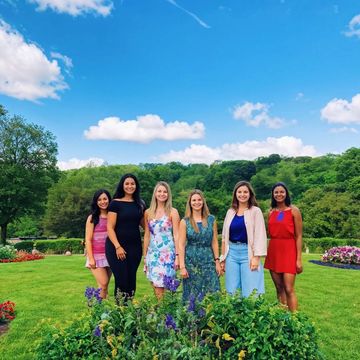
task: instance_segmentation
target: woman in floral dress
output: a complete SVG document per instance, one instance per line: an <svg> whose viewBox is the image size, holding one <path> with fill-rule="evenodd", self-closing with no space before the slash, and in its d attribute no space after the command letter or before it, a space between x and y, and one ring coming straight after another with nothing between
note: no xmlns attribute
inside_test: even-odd
<svg viewBox="0 0 360 360"><path fill-rule="evenodd" d="M164 276L171 277L175 277L178 266L178 229L180 218L177 210L172 207L172 199L170 187L166 182L161 181L156 184L154 189L150 206L145 212L144 218L145 222L144 247L144 270L154 289L155 295L159 299L164 295Z"/></svg>
<svg viewBox="0 0 360 360"><path fill-rule="evenodd" d="M217 224L214 216L210 214L203 193L199 190L195 189L190 194L186 205L185 218L181 220L179 230L179 246L180 274L183 278L183 301L186 302L193 298L198 298L210 292L215 292L220 290L220 286L219 277L221 273L221 269L219 259L219 250L217 236Z"/></svg>

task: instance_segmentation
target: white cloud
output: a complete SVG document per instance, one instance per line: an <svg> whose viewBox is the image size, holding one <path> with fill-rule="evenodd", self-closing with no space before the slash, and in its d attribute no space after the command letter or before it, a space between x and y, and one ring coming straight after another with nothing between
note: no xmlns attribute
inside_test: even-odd
<svg viewBox="0 0 360 360"><path fill-rule="evenodd" d="M32 43L26 42L22 35L12 28L2 20L0 20L0 93L20 99L35 101L42 98L50 98L59 99L58 92L68 88L61 73L61 69L56 60L50 61L39 47Z"/></svg>
<svg viewBox="0 0 360 360"><path fill-rule="evenodd" d="M49 8L56 12L61 13L65 13L69 14L73 16L77 16L82 15L86 13L93 13L98 14L104 16L108 16L113 8L113 2L110 0L29 0L29 1L38 5L37 10L44 11Z"/></svg>
<svg viewBox="0 0 360 360"><path fill-rule="evenodd" d="M321 117L330 123L347 124L360 124L360 94L356 94L349 103L347 100L334 98L321 110Z"/></svg>
<svg viewBox="0 0 360 360"><path fill-rule="evenodd" d="M158 156L155 160L163 162L179 161L185 164L192 163L203 163L210 164L217 160L252 160L262 156L267 156L275 153L281 155L294 157L297 156L313 156L318 155L313 145L304 145L301 139L289 136L285 136L279 138L269 137L263 141L247 141L243 143L224 144L219 147L213 148L203 145L192 145L184 150L180 151L171 151L165 154Z"/></svg>
<svg viewBox="0 0 360 360"><path fill-rule="evenodd" d="M68 73L70 73L70 71L73 66L72 59L65 55L63 55L57 52L51 52L50 55L52 58L61 60L64 63L65 67L65 71Z"/></svg>
<svg viewBox="0 0 360 360"><path fill-rule="evenodd" d="M139 116L134 120L122 120L117 117L109 117L99 121L97 126L90 126L90 128L84 132L85 137L90 140L125 140L143 143L147 143L157 139L171 141L171 140L188 139L198 139L204 137L205 128L202 122L196 122L191 125L185 122L177 121L165 124L165 123L158 115L148 114L143 116Z"/></svg>
<svg viewBox="0 0 360 360"><path fill-rule="evenodd" d="M84 167L95 167L103 165L107 164L106 163L104 159L93 157L95 158L90 158L85 160L81 160L76 158L73 158L67 161L58 161L58 166L60 170L65 170L76 169Z"/></svg>
<svg viewBox="0 0 360 360"><path fill-rule="evenodd" d="M352 18L348 25L348 31L345 32L345 35L349 37L354 36L360 37L360 13Z"/></svg>
<svg viewBox="0 0 360 360"><path fill-rule="evenodd" d="M358 130L354 128L350 127L342 127L338 128L331 128L330 131L332 133L343 133L345 132L358 133Z"/></svg>
<svg viewBox="0 0 360 360"><path fill-rule="evenodd" d="M166 0L166 1L184 12L190 16L196 21L203 27L208 29L211 27L207 24L196 15L188 10L177 4L175 0Z"/></svg>
<svg viewBox="0 0 360 360"><path fill-rule="evenodd" d="M270 128L278 128L283 127L286 123L284 119L277 117L273 117L269 115L270 105L263 103L256 103L246 102L242 105L237 105L233 110L232 114L234 119L243 121L249 126L257 127L263 124Z"/></svg>

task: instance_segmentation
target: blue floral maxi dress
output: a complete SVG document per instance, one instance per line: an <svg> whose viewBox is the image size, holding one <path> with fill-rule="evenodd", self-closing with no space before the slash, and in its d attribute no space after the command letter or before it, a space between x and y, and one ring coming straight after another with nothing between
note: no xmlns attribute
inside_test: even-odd
<svg viewBox="0 0 360 360"><path fill-rule="evenodd" d="M165 274L166 276L175 277L176 272L174 268L175 258L175 247L172 232L172 223L170 218L166 215L165 215L159 219L155 219L149 220L147 225L150 231L150 240L146 258L147 269L146 274L147 278L152 282L155 287L164 287L164 283L163 281Z"/></svg>
<svg viewBox="0 0 360 360"><path fill-rule="evenodd" d="M213 215L208 215L208 226L203 228L202 223L198 224L199 229L199 233L196 233L191 224L189 219L185 219L186 223L186 234L187 242L185 252L185 266L189 275L189 278L183 280L183 300L184 302L188 301L191 294L197 298L201 295L211 292L215 292L220 290L220 282L216 270L212 248L213 230L213 226L215 219Z"/></svg>

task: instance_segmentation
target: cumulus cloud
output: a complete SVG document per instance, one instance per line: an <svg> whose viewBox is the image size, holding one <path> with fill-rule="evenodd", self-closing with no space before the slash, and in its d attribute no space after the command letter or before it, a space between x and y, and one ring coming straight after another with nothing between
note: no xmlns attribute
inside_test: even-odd
<svg viewBox="0 0 360 360"><path fill-rule="evenodd" d="M356 94L349 103L347 100L334 98L321 110L321 117L330 123L349 124L360 124L360 94Z"/></svg>
<svg viewBox="0 0 360 360"><path fill-rule="evenodd" d="M117 117L109 117L99 121L97 126L90 126L90 128L84 132L85 137L90 140L125 140L143 143L147 143L157 139L171 141L171 140L188 139L198 139L204 137L205 128L202 122L196 122L191 125L185 122L178 121L172 122L166 124L158 115L148 114L143 116L139 116L134 120L122 120Z"/></svg>
<svg viewBox="0 0 360 360"><path fill-rule="evenodd" d="M335 128L331 128L330 131L332 133L343 133L345 132L358 133L358 129L357 131L356 129L351 127L348 127L344 126L346 127Z"/></svg>
<svg viewBox="0 0 360 360"><path fill-rule="evenodd" d="M23 36L2 20L0 20L0 93L20 99L35 101L42 98L48 98L59 99L58 92L68 88L61 73L61 68L56 60L49 60L41 49L34 44L26 41Z"/></svg>
<svg viewBox="0 0 360 360"><path fill-rule="evenodd" d="M66 161L59 161L58 164L57 164L60 170L65 170L76 169L84 167L95 167L103 165L107 164L106 163L104 159L94 157L84 160L83 160L75 158L71 158L70 160Z"/></svg>
<svg viewBox="0 0 360 360"><path fill-rule="evenodd" d="M77 16L82 15L88 13L93 13L104 16L108 16L113 8L113 2L110 0L29 0L30 2L38 5L37 10L44 11L48 8L56 12L61 13L65 13L69 14L73 16Z"/></svg>
<svg viewBox="0 0 360 360"><path fill-rule="evenodd" d="M286 124L285 120L279 117L274 117L269 115L270 105L263 103L256 103L246 102L242 105L235 106L232 112L234 119L243 121L249 126L258 127L263 124L270 128L278 128L282 127Z"/></svg>
<svg viewBox="0 0 360 360"><path fill-rule="evenodd" d="M63 55L57 52L51 52L50 55L52 58L61 60L64 64L65 68L65 71L69 74L72 67L73 67L73 63L71 58L65 55Z"/></svg>
<svg viewBox="0 0 360 360"><path fill-rule="evenodd" d="M351 19L348 25L348 31L345 32L345 35L349 37L355 36L360 37L360 14L358 14Z"/></svg>
<svg viewBox="0 0 360 360"><path fill-rule="evenodd" d="M177 161L185 164L194 163L203 163L210 164L217 160L252 160L262 156L268 156L275 153L286 156L313 156L318 155L313 145L304 145L301 139L289 136L285 136L279 138L269 137L263 141L247 141L243 143L239 143L225 144L219 147L212 148L204 145L197 145L193 144L189 147L181 151L171 151L165 154L158 156L155 160L166 162Z"/></svg>

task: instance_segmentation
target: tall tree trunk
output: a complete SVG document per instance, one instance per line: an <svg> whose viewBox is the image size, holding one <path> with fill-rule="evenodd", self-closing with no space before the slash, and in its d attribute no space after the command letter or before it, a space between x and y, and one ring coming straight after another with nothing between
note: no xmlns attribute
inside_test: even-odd
<svg viewBox="0 0 360 360"><path fill-rule="evenodd" d="M2 224L1 227L1 243L4 245L6 245L7 229L7 225L9 224L5 223L7 224Z"/></svg>

